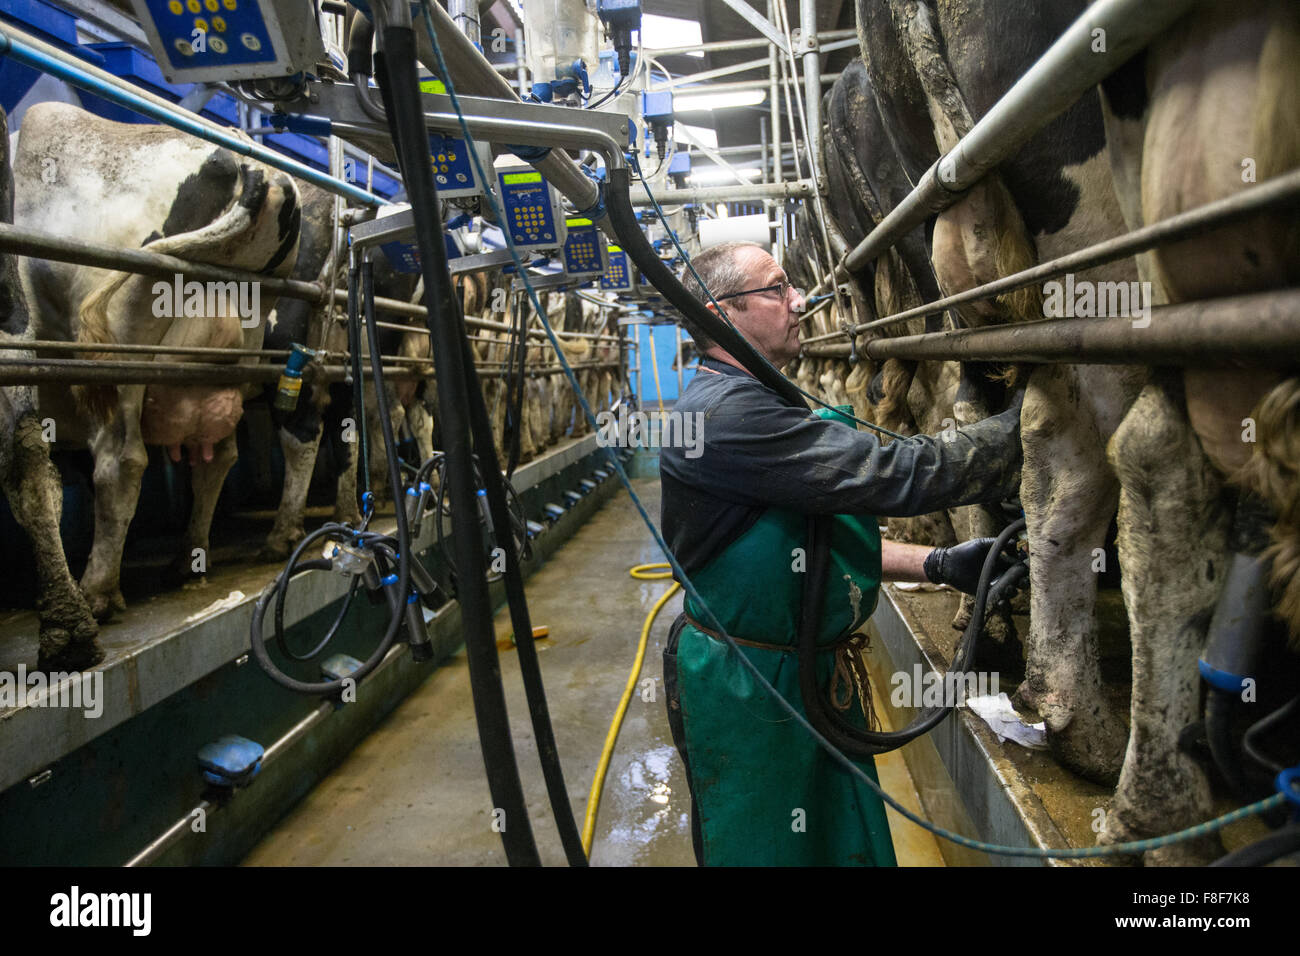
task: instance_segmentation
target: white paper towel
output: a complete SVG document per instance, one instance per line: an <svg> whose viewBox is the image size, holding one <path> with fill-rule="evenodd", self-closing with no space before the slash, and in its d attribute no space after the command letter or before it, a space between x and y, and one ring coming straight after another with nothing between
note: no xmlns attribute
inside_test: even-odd
<svg viewBox="0 0 1300 956"><path fill-rule="evenodd" d="M766 214L761 213L751 215L730 217L723 219L702 219L699 223L701 250L724 242L741 241L757 243L770 251L771 245L771 235Z"/></svg>

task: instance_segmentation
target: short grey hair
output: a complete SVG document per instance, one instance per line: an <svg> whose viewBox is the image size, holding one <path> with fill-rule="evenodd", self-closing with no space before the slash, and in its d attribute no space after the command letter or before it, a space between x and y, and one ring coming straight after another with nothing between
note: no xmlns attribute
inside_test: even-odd
<svg viewBox="0 0 1300 956"><path fill-rule="evenodd" d="M711 247L694 257L691 262L699 278L698 282L688 267L681 278L686 290L699 301L706 305L710 303L709 292L715 298L743 291L751 280L747 271L738 261L737 253L744 248L764 249L757 243L742 241L727 241ZM690 320L683 317L683 324L701 353L716 343ZM737 308L746 309L745 296L734 300Z"/></svg>

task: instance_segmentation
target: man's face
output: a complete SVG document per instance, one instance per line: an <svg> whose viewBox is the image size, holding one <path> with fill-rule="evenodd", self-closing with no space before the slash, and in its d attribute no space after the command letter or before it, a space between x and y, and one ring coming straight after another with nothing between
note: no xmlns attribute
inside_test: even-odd
<svg viewBox="0 0 1300 956"><path fill-rule="evenodd" d="M782 291L772 290L743 297L743 307L736 301L728 301L724 307L737 328L753 346L779 369L799 354L799 319L805 303L791 290L787 288ZM769 253L757 247L745 247L737 252L738 262L749 278L744 289L762 289L786 281L786 273Z"/></svg>

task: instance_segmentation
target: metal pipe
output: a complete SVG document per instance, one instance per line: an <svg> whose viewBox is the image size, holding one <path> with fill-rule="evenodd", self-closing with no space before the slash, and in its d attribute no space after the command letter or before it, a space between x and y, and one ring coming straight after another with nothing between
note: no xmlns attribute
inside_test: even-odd
<svg viewBox="0 0 1300 956"><path fill-rule="evenodd" d="M643 56L659 57L698 52L713 52L760 48L771 45L766 38L748 38L735 40L717 41L683 46L643 49ZM856 30L850 29L826 31L822 36L822 40L842 40L856 37ZM772 14L770 10L767 17L771 20Z"/></svg>
<svg viewBox="0 0 1300 956"><path fill-rule="evenodd" d="M800 22L803 35L803 45L806 51L803 57L804 85L805 89L807 147L810 152L810 163L813 177L817 176L822 167L821 145L820 141L821 125L820 55L816 27L816 0L800 0Z"/></svg>
<svg viewBox="0 0 1300 956"><path fill-rule="evenodd" d="M262 291L273 295L315 301L323 301L324 291L318 283L273 277L251 272L184 260L172 256L139 249L118 248L67 237L55 236L7 223L0 223L0 251L100 268L171 279L179 274L197 281L229 281L257 283Z"/></svg>
<svg viewBox="0 0 1300 956"><path fill-rule="evenodd" d="M1196 0L1170 0L1156 5L1145 0L1098 0L1044 53L950 151L924 173L914 190L814 288L816 293L874 260L913 228L959 200L962 194L1092 87L1182 16ZM1094 30L1103 30L1107 46L1104 57L1092 51Z"/></svg>
<svg viewBox="0 0 1300 956"><path fill-rule="evenodd" d="M462 93L519 102L519 96L495 70L479 49L456 28L449 15L439 4L431 3L424 8L429 11L440 48L458 93ZM579 210L589 209L597 203L599 196L597 185L579 169L577 164L561 151L552 150L544 157L530 162L549 182L572 201ZM426 31L421 23L414 33L418 60L434 73L438 73L436 60ZM622 148L620 143L616 153L621 158Z"/></svg>
<svg viewBox="0 0 1300 956"><path fill-rule="evenodd" d="M0 385L87 384L125 385L182 385L227 386L250 384L270 384L278 381L282 369L275 365L210 364L206 363L120 362L80 359L17 359L0 356ZM427 376L431 358L384 357L389 361L403 363L382 369L385 379L410 380ZM303 375L308 382L329 383L347 381L352 372L346 365L309 366ZM492 377L508 366L504 363L484 363L476 367L480 377ZM592 362L571 364L570 368L613 368L617 362ZM533 367L527 371L534 374L549 374L563 370L558 364ZM372 370L365 368L363 378L373 378Z"/></svg>
<svg viewBox="0 0 1300 956"><path fill-rule="evenodd" d="M229 281L258 283L261 291L271 295L323 303L329 292L320 283L301 280L284 279L182 259L141 249L119 248L62 236L56 236L0 222L0 252L4 252L168 279L180 275L196 281ZM375 297L377 311L423 318L427 313L424 306L383 297ZM465 322L472 327L508 331L509 325L466 316ZM346 304L346 290L335 289L335 302Z"/></svg>
<svg viewBox="0 0 1300 956"><path fill-rule="evenodd" d="M477 0L448 0L447 5L449 16L471 42L479 45L481 38L481 28Z"/></svg>
<svg viewBox="0 0 1300 956"><path fill-rule="evenodd" d="M762 57L757 59L727 66L720 67L696 73L686 74L670 78L668 82L652 86L651 90L659 90L672 89L687 84L704 82L719 77L762 68L768 65L769 57Z"/></svg>
<svg viewBox="0 0 1300 956"><path fill-rule="evenodd" d="M871 340L862 349L873 359L1072 364L1293 367L1300 352L1300 291L1284 290L1152 308L1149 324L1138 325L1124 319L1066 318ZM810 347L809 357L848 357L847 343Z"/></svg>
<svg viewBox="0 0 1300 956"><path fill-rule="evenodd" d="M467 316L463 319L470 327L511 332L512 327L507 324ZM576 338L615 341L618 337L607 334L571 332L560 330L555 333L561 340ZM427 334L427 329L419 326L407 325L377 321L376 327L393 330ZM528 334L541 340L549 341L544 330L529 328ZM483 341L503 341L471 336ZM77 346L78 350L85 351L86 346ZM376 304L382 300L376 299ZM25 347L20 345L14 347Z"/></svg>
<svg viewBox="0 0 1300 956"><path fill-rule="evenodd" d="M769 149L767 129L767 117L761 114L759 115L761 163L762 175L761 180L765 185L771 181L769 166ZM725 155L729 148L733 153L749 151L750 147L731 147L718 149L719 155Z"/></svg>
<svg viewBox="0 0 1300 956"><path fill-rule="evenodd" d="M253 383L266 384L278 381L282 369L272 365L255 365L129 361L120 362L83 359L43 359L37 361L0 357L0 384L88 383L121 385L142 384L172 384L224 386ZM308 381L342 381L350 372L345 366L314 366L303 373ZM413 369L385 369L384 374L408 378L416 373Z"/></svg>
<svg viewBox="0 0 1300 956"><path fill-rule="evenodd" d="M783 163L781 122L778 91L778 52L775 46L769 46L769 71L768 80L770 117L769 118L772 155L773 161L771 182L780 182L783 178ZM773 0L768 0L767 5L768 19L772 18L774 7Z"/></svg>
<svg viewBox="0 0 1300 956"><path fill-rule="evenodd" d="M85 343L53 340L0 340L0 350L9 351L101 353L192 355L212 357L284 359L292 353L287 350L272 350L212 347L151 345L123 343L96 343L89 345Z"/></svg>
<svg viewBox="0 0 1300 956"><path fill-rule="evenodd" d="M731 186L678 188L655 194L661 206L686 203L759 201L769 199L804 199L814 196L814 184L809 178L789 182L761 183ZM651 202L643 186L637 184L631 191L631 201L634 206L649 206Z"/></svg>
<svg viewBox="0 0 1300 956"><path fill-rule="evenodd" d="M179 110L173 103L93 66L6 23L0 22L0 59L7 56L24 65L49 74L75 86L172 127L282 171L352 200L374 206L388 204L386 200L251 141L241 139L228 130L186 111Z"/></svg>
<svg viewBox="0 0 1300 956"><path fill-rule="evenodd" d="M524 50L525 46L524 33L522 29L517 29L515 33L515 42L516 62L515 66L517 86L517 95L521 98L528 85L528 75Z"/></svg>
<svg viewBox="0 0 1300 956"><path fill-rule="evenodd" d="M1079 272L1156 247L1202 234L1269 209L1300 203L1300 169L1257 184L1249 190L1212 202L1094 245L971 289L845 330L810 338L806 345L905 322L911 319L944 311L955 306L990 298L1073 272Z"/></svg>

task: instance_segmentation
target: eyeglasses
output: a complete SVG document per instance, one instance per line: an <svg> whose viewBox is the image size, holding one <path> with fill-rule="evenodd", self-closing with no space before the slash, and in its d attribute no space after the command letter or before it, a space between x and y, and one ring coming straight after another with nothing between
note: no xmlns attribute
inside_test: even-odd
<svg viewBox="0 0 1300 956"><path fill-rule="evenodd" d="M787 279L766 287L736 292L714 297L719 302L724 300L747 295L767 295L772 294L780 301L785 301L789 292L793 289L798 297L807 300L803 290L794 288Z"/></svg>

